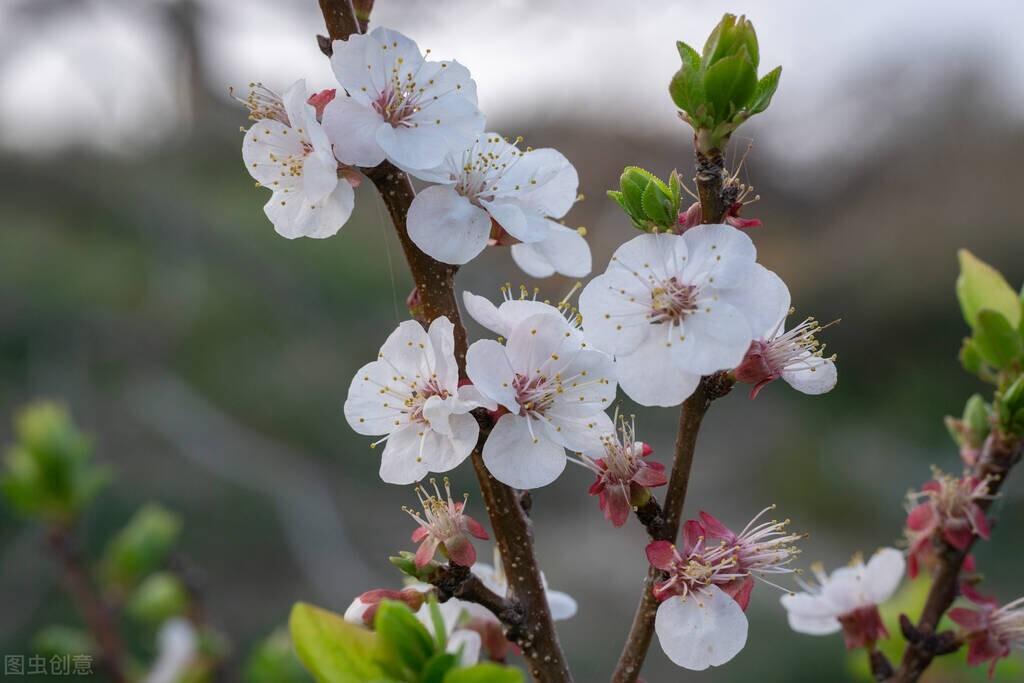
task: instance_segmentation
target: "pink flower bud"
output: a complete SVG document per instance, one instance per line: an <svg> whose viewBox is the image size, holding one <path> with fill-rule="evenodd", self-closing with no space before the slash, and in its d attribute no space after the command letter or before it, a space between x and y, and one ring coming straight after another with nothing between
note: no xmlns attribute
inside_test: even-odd
<svg viewBox="0 0 1024 683"><path fill-rule="evenodd" d="M332 89L323 90L310 96L306 102L315 108L317 121L322 121L324 110L328 103L329 103L336 97L336 89Z"/></svg>

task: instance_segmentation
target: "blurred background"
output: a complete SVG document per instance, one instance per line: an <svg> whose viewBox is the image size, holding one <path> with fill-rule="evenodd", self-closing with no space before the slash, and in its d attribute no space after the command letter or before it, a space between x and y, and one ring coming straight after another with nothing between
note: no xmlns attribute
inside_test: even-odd
<svg viewBox="0 0 1024 683"><path fill-rule="evenodd" d="M314 0L3 0L0 9L0 444L11 440L9 415L31 398L64 400L119 475L85 523L86 539L99 544L143 501L157 500L185 517L182 550L201 573L209 616L234 642L230 680L239 680L248 646L285 620L291 604L300 598L341 611L362 591L400 582L385 557L409 548L411 490L379 482L376 455L346 424L340 411L350 379L401 319L411 286L399 248L371 185L358 189L355 216L334 239L288 241L277 236L261 211L268 194L254 187L239 158L246 113L227 93L256 79L279 91L304 76L313 90L334 84L314 37L324 29ZM723 11L749 14L760 33L763 71L783 63L782 85L770 110L743 127L729 154L734 163L749 148L743 173L763 199L744 211L766 223L753 234L763 263L787 279L799 314L843 321L826 332L829 348L839 354L840 385L824 398L805 397L775 383L751 402L742 387L714 405L702 434L686 514L705 509L739 527L769 503L809 534L803 557L832 566L900 539L904 493L928 479L930 463L955 471L958 456L941 422L982 386L960 369L955 356L965 332L953 291L961 245L1001 269L1016 287L1024 278L1019 158L1024 151L1024 45L1014 34L1024 11L1014 3L992 1L856 3L708 1L654 3L378 0L372 22L402 30L439 57L459 59L472 70L491 129L563 151L579 169L584 199L566 222L587 227L598 273L616 246L635 233L605 193L629 163L665 176L674 168L692 172L689 129L678 121L665 87L678 66L675 39L699 46ZM571 468L554 485L534 493L538 553L551 585L578 598L581 612L560 631L579 681L606 680L626 634L645 571L644 536L636 523L613 531L587 493L591 475ZM753 594L750 645L727 667L699 674L676 670L654 645L645 677L649 681L839 681L852 675L839 637L815 638L790 633L775 590L762 584ZM37 531L0 507L0 653L29 652L32 634L44 623L74 620ZM1024 483L1013 481L998 505L999 527L976 554L992 592L1005 601L1024 593L1018 567L1024 559ZM525 280L503 250L491 249L459 274L458 287L497 298L499 284L523 282L559 299L573 283ZM641 437L667 462L674 436L675 410L645 409L637 414ZM453 479L476 492L469 467ZM964 681L958 669L929 680ZM996 680L1019 680L1008 665ZM485 517L475 492L468 506Z"/></svg>

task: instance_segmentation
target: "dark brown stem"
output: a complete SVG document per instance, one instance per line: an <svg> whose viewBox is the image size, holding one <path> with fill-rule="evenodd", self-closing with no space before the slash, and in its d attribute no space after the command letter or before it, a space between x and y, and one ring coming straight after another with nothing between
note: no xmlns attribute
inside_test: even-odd
<svg viewBox="0 0 1024 683"><path fill-rule="evenodd" d="M524 614L522 607L518 602L499 595L491 590L467 567L451 563L441 569L431 583L436 587L439 601L444 602L453 598L478 604L486 608L502 623L505 636L514 643L523 639Z"/></svg>
<svg viewBox="0 0 1024 683"><path fill-rule="evenodd" d="M888 679L888 683L916 683L935 657L956 649L950 641L952 634L936 633L937 625L959 594L961 568L978 536L973 536L967 548L959 550L940 540L937 548L938 564L933 573L933 581L921 615L916 625L910 624L908 619L903 627L908 644L898 670ZM989 491L993 496L998 493L1011 469L1021 458L1024 439L1009 439L994 431L986 441L972 474L979 479L989 478ZM980 500L979 505L986 512L992 500Z"/></svg>
<svg viewBox="0 0 1024 683"><path fill-rule="evenodd" d="M572 679L554 627L533 546L531 524L516 491L494 479L486 469L478 448L473 454L472 459L509 585L511 597L522 609L523 623L515 641L521 648L533 679L540 683L571 683ZM385 162L372 169L365 169L366 174L378 189L396 229L417 290L421 314L427 322L444 315L453 323L455 330L455 351L460 371L464 375L467 338L455 297L454 280L457 267L440 263L420 251L411 240L406 229L406 217L415 193L408 176L389 163ZM319 0L331 40L343 40L361 30L351 0ZM359 6L367 12L373 4L362 0Z"/></svg>
<svg viewBox="0 0 1024 683"><path fill-rule="evenodd" d="M62 525L55 525L49 530L48 539L50 548L62 566L64 583L99 650L98 668L102 669L113 683L123 683L127 681L123 667L124 648L113 611L100 594L83 562L70 529Z"/></svg>

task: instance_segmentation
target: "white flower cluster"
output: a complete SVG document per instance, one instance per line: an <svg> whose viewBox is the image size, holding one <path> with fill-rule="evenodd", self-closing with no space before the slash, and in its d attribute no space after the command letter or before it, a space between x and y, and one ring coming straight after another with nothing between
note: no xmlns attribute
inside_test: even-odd
<svg viewBox="0 0 1024 683"><path fill-rule="evenodd" d="M554 149L523 150L496 133L485 132L485 118L478 108L476 86L467 68L455 61L428 61L415 42L398 32L383 27L333 43L332 67L341 89L309 95L302 80L294 84L281 97L257 84L245 101L255 122L246 133L242 154L252 178L273 192L264 210L279 234L289 238L334 236L348 220L354 208L354 188L361 180L358 169L370 169L386 161L420 180L436 184L419 192L408 214L409 236L423 252L444 263L464 265L489 245L510 245L513 259L529 276L546 277L557 273L572 277L586 276L591 270L591 252L580 232L558 223L577 199L578 175L566 158Z"/></svg>

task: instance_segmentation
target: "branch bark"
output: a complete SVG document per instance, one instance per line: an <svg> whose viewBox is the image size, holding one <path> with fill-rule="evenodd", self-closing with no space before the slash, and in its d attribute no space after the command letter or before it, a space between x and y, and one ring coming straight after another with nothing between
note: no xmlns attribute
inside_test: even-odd
<svg viewBox="0 0 1024 683"><path fill-rule="evenodd" d="M934 658L949 651L941 634L936 633L937 625L959 594L961 567L978 536L974 536L966 549L958 550L942 540L938 550L939 563L933 575L933 582L917 625L905 624L904 631L908 631L908 644L898 670L888 679L888 683L916 683L930 665ZM1024 448L1024 440L1017 438L1007 438L994 431L987 439L973 473L978 479L990 477L990 492L994 495L998 493L1011 469L1021 459ZM978 505L986 512L992 500L981 500Z"/></svg>
<svg viewBox="0 0 1024 683"><path fill-rule="evenodd" d="M490 589L467 567L450 563L442 568L431 582L437 590L438 600L444 602L453 598L481 605L487 609L501 622L506 638L516 643L523 639L524 612L519 602L499 595Z"/></svg>
<svg viewBox="0 0 1024 683"><path fill-rule="evenodd" d="M697 438L702 421L712 401L731 390L732 382L722 372L702 379L695 393L684 401L680 413L673 465L664 502L659 511L650 505L636 512L653 540L665 540L674 542L678 534L695 452ZM658 603L652 592L653 585L660 577L660 571L650 566L644 584L643 591L625 644L611 679L612 683L634 683L639 675L652 639ZM729 181L721 153L716 151L708 155L696 152L696 181L703 223L717 223L722 221L735 198L736 189Z"/></svg>
<svg viewBox="0 0 1024 683"><path fill-rule="evenodd" d="M64 526L54 526L49 530L48 539L51 550L62 566L64 583L99 650L99 667L105 671L113 683L127 683L124 671L124 647L113 611L100 594L83 562L70 529Z"/></svg>
<svg viewBox="0 0 1024 683"><path fill-rule="evenodd" d="M539 567L534 553L531 523L516 491L495 480L486 469L478 447L471 457L509 584L510 595L522 609L523 623L515 641L522 650L533 679L539 683L571 683L572 677L560 645L548 605ZM402 245L419 297L420 315L428 322L445 315L455 326L455 350L460 372L464 376L467 338L455 297L454 280L457 267L437 262L419 250L411 240L406 229L406 217L415 193L408 175L386 162L374 168L363 170L377 188L386 206ZM365 10L363 17L357 15L351 0L319 0L331 40L342 40L365 29L369 19L368 12L373 3L361 0L359 6Z"/></svg>

